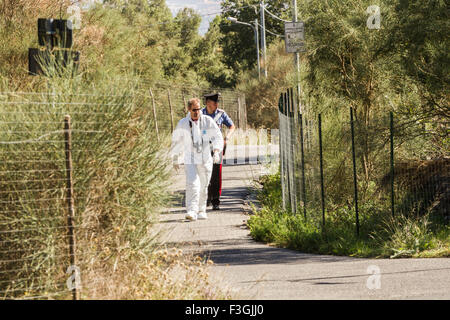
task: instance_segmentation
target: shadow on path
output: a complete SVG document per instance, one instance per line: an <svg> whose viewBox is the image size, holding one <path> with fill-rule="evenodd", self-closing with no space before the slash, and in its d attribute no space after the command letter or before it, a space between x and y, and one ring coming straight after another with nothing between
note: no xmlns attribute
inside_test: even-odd
<svg viewBox="0 0 450 320"><path fill-rule="evenodd" d="M266 246L262 247L261 244L249 239L245 239L238 241L234 239L227 240L209 241L207 253L208 257L218 265L253 265L262 264L266 265L285 264L295 263L295 264L318 263L334 262L351 261L355 261L355 258L308 254L286 249ZM238 247L241 243L246 246ZM220 247L216 249L213 247Z"/></svg>

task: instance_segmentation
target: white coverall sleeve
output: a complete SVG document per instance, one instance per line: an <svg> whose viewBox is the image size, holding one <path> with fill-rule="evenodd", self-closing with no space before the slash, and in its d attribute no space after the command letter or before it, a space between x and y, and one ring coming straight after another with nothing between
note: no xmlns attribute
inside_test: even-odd
<svg viewBox="0 0 450 320"><path fill-rule="evenodd" d="M175 164L179 164L180 163L179 159L183 156L184 150L184 131L185 131L182 127L181 120L172 134L172 140L170 152L170 157L172 158L172 162Z"/></svg>
<svg viewBox="0 0 450 320"><path fill-rule="evenodd" d="M213 150L219 150L219 153L223 152L224 142L221 130L215 122L215 121L209 118L208 118L210 125L209 132L210 136L210 140L212 144L213 148Z"/></svg>

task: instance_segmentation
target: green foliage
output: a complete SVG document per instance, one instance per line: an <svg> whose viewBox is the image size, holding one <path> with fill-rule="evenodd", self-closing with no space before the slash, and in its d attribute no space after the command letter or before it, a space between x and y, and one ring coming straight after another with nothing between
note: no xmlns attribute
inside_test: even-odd
<svg viewBox="0 0 450 320"><path fill-rule="evenodd" d="M208 32L205 35L202 41L199 41L193 51L192 60L193 58L192 66L198 74L202 76L214 87L230 87L235 81L234 75L231 68L225 65L224 61L223 52L220 43L223 36L220 30L220 18L216 17L210 25Z"/></svg>
<svg viewBox="0 0 450 320"><path fill-rule="evenodd" d="M82 11L81 29L74 31L74 49L81 52L79 71L74 77L71 70L55 70L54 65L44 66L50 77L32 77L27 74L27 47L37 47L36 18L41 17L68 18L66 11L69 1L43 0L5 0L0 6L0 90L7 93L0 95L0 142L34 141L29 143L0 143L0 230L9 232L2 236L1 250L5 271L0 276L2 297L52 296L58 298L71 298L66 289L68 258L67 234L63 118L68 113L72 119L77 251L77 265L82 271L83 298L216 298L222 293L208 286L206 273L187 274L184 282L177 285L168 281L166 271L179 266L154 256L157 243L153 227L160 211L169 201L167 187L170 180L164 151L169 145L169 136L160 131L160 139L156 138L148 87L160 82L204 86L217 79L226 78L226 69L220 65L221 52L216 47L219 34L213 31L207 35L207 44L197 32L201 17L191 10L183 10L174 19L163 0L104 1L104 4ZM160 128L167 125L167 112L158 108L163 117L159 118ZM167 100L167 92L154 90L156 98L163 96ZM181 103L176 106L175 114L186 113ZM32 180L26 185L12 182ZM9 95L15 91L23 91L27 93Z"/></svg>
<svg viewBox="0 0 450 320"><path fill-rule="evenodd" d="M285 212L281 209L281 200L279 174L270 176L265 176L260 180L263 187L258 196L261 201L262 207L249 219L248 224L252 237L256 240L274 244L279 246L310 253L354 256L359 257L438 257L450 256L450 227L442 222L439 217L427 215L419 218L399 216L393 219L388 212L377 207L376 203L366 202L360 208L361 229L359 238L356 234L355 210L347 208L339 208L327 211L325 226L322 225L321 213L311 210L307 210L307 220L302 215Z"/></svg>
<svg viewBox="0 0 450 320"><path fill-rule="evenodd" d="M370 115L378 111L383 104L384 95L387 93L385 80L389 78L388 74L390 69L389 59L380 59L377 55L377 51L386 36L384 25L389 23L389 14L383 11L383 23L380 30L372 30L367 28L366 23L368 16L366 9L369 5L380 4L369 1L331 1L315 3L308 1L301 1L299 5L301 18L305 21L308 51L304 58L304 86L305 98L308 97L308 105L311 111L321 112L322 110L343 109L345 113L350 105L354 107L360 119L366 123L370 122Z"/></svg>
<svg viewBox="0 0 450 320"><path fill-rule="evenodd" d="M281 200L281 187L280 174L278 173L273 175L268 175L262 176L258 182L262 187L258 195L258 199L263 206L267 206L273 208L281 209L282 205Z"/></svg>
<svg viewBox="0 0 450 320"><path fill-rule="evenodd" d="M9 233L2 237L3 259L12 261L4 268L15 271L2 274L2 280L24 279L12 284L7 281L2 281L1 291L13 290L11 296L22 295L29 287L43 289L31 293L55 292L60 285L65 283L66 276L62 267L68 264L66 233L65 169L63 119L66 114L71 116L73 135L72 139L76 217L77 252L79 265L83 270L86 291L95 290L95 286L89 285L96 273L111 274L111 268L120 261L125 265L132 261L135 266L154 250L155 245L154 236L148 230L157 219L158 209L164 205L167 199L167 184L169 173L154 132L151 112L140 96L136 79L129 77L100 82L93 86L83 81L81 75L71 79L64 77L50 77L48 84L55 95L34 94L31 102L18 94L10 99L20 104L0 103L0 121L4 123L0 137L0 141L25 141L25 143L1 143L0 148L0 182L1 186L0 205L2 228L27 231ZM35 239L30 252L30 239ZM56 71L51 68L47 68L50 74ZM9 96L1 96L3 101Z"/></svg>
<svg viewBox="0 0 450 320"><path fill-rule="evenodd" d="M221 3L222 9L226 12L220 16L220 28L223 35L220 42L223 49L225 65L232 69L235 75L237 76L244 72L254 69L256 65L256 50L255 46L254 33L250 27L232 23L226 19L230 17L236 18L240 21L254 25L255 18L260 25L259 4L260 0L226 0ZM282 18L287 19L292 15L289 6L285 6L285 1L276 0L274 1L266 1L266 7L269 11ZM284 23L266 14L266 28L276 34L284 34ZM265 38L268 46L277 39L274 35L267 33ZM232 84L236 84L237 77L234 77Z"/></svg>
<svg viewBox="0 0 450 320"><path fill-rule="evenodd" d="M218 47L220 35L214 27L204 38L198 34L201 17L191 9L183 9L173 18L164 0L134 0L130 1L110 0L90 7L85 7L81 12L81 29L74 29L74 50L81 52L80 67L87 81L95 81L112 76L112 72L115 76L137 74L153 83L164 82L201 86L219 85L230 80L230 72L221 62L222 54ZM34 3L23 0L5 0L5 4L0 7L0 75L21 88L38 86L39 79L27 75L28 61L27 51L29 47L37 47L37 31L36 22L39 17L68 18L67 8L71 4L67 1L40 0Z"/></svg>
<svg viewBox="0 0 450 320"><path fill-rule="evenodd" d="M274 41L268 49L267 58L267 63L268 75L266 79L262 74L259 80L256 71L251 71L244 73L238 78L237 89L245 94L247 109L247 117L248 121L253 127L260 128L278 128L279 123L278 116L278 99L283 88L287 88L295 76L292 71L293 62L291 56L285 53L285 47L283 41Z"/></svg>
<svg viewBox="0 0 450 320"><path fill-rule="evenodd" d="M449 27L449 16L448 5L443 1L436 0L418 1L409 1L399 0L394 2L390 9L393 13L391 22L386 25L388 35L380 49L380 56L384 58L389 57L394 57L396 64L396 75L391 83L396 92L399 102L396 108L405 118L412 119L423 125L423 133L431 137L426 144L425 149L431 157L441 157L448 154L449 146L447 120L450 115L448 101L450 60L448 51L449 43L448 33Z"/></svg>
<svg viewBox="0 0 450 320"><path fill-rule="evenodd" d="M442 30L448 29L448 11L443 9L443 3L439 1L412 1L360 1L356 3L352 1L331 1L315 3L308 1L299 2L300 17L305 21L307 38L307 52L304 56L302 65L304 97L307 111L313 113L310 117L337 110L345 114L350 105L356 110L356 119L362 124L361 129L369 137L371 124L389 111L396 111L397 120L411 124L420 123L428 129L420 134L432 136L426 142L426 153L430 156L441 156L448 153L448 133L445 129L445 120L448 116L448 53L445 49L448 38ZM378 5L381 10L381 29L368 29L366 23L368 16L366 9L370 5ZM374 151L366 137L361 140L363 147L361 158L366 177L370 177L371 155ZM415 131L403 136L404 141L413 139L419 134Z"/></svg>
<svg viewBox="0 0 450 320"><path fill-rule="evenodd" d="M449 29L449 17L448 4L441 0L412 1L398 0L391 8L395 14L391 24L387 24L388 37L382 51L385 55L395 53L399 55L399 63L406 76L420 88L419 93L425 103L422 106L424 114L449 117L447 93L449 89L449 55L448 51L449 43L448 33Z"/></svg>

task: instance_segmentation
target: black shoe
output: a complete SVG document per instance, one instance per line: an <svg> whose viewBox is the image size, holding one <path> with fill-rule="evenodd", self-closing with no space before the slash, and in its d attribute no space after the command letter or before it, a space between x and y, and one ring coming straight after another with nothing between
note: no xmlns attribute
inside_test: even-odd
<svg viewBox="0 0 450 320"><path fill-rule="evenodd" d="M213 205L212 211L213 210L220 210L219 206L220 205L217 204Z"/></svg>
<svg viewBox="0 0 450 320"><path fill-rule="evenodd" d="M211 206L211 202L212 201L208 200L206 205L207 207Z"/></svg>

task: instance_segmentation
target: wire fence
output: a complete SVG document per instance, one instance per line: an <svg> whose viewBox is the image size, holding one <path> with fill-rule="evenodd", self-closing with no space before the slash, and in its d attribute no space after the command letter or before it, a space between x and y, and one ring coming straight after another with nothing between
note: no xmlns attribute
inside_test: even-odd
<svg viewBox="0 0 450 320"><path fill-rule="evenodd" d="M289 89L279 98L280 150L280 171L282 190L282 203L284 209L296 213L303 214L306 219L316 219L325 227L328 213L347 211L354 215L355 229L358 235L365 220L374 214L389 214L393 216L421 216L430 213L440 216L447 222L449 218L450 190L450 158L448 146L448 130L440 135L426 127L427 123L399 114L388 112L369 117L369 112L357 111L350 107L347 112L340 110L323 114L294 114L295 105L298 101L293 89Z"/></svg>
<svg viewBox="0 0 450 320"><path fill-rule="evenodd" d="M164 119L171 113L174 119L174 125L176 125L178 120L187 115L187 103L190 98L198 98L205 103L203 96L213 92L220 92L221 95L219 108L224 109L233 120L237 128L247 129L247 117L245 95L237 91L229 89L190 87L178 87L161 85L157 85L152 89L150 91L150 97L153 94L156 106L157 117Z"/></svg>
<svg viewBox="0 0 450 320"><path fill-rule="evenodd" d="M153 221L149 213L159 206L168 180L165 164L161 163L161 151L169 141L170 134L179 119L186 116L186 102L191 97L200 97L214 89L146 87L130 90L114 86L104 94L98 92L88 93L55 88L47 92L0 92L0 297L4 299L67 299L88 297L99 281L108 281L107 277L99 277L99 271L110 259L115 259L114 269L123 257L152 246L151 235L148 230ZM237 92L222 90L222 105L240 128L246 128L245 96Z"/></svg>
<svg viewBox="0 0 450 320"><path fill-rule="evenodd" d="M108 108L122 104L92 102L98 97L92 96L86 100L77 96L63 97L48 93L28 93L2 92L0 96L0 253L0 296L8 299L49 298L69 298L76 287L78 275L69 269L73 265L75 234L80 235L86 232L94 234L96 224L80 215L72 217L67 204L69 200L68 183L74 184L77 191L76 210L85 208L97 199L84 189L83 183L78 178L78 172L84 161L96 152L95 144L105 131L105 127L101 125L111 112ZM68 141L66 135L70 130L75 139L70 156L74 158L76 164L75 168L68 168L66 155ZM80 268L87 264L92 253L84 247L77 255L76 267ZM67 130L64 126L64 117L68 113L74 117L73 128ZM74 181L69 177L72 173L75 177Z"/></svg>

